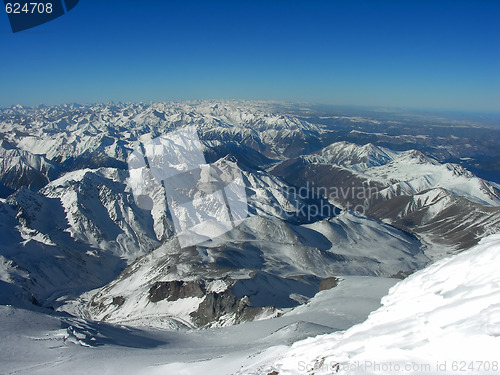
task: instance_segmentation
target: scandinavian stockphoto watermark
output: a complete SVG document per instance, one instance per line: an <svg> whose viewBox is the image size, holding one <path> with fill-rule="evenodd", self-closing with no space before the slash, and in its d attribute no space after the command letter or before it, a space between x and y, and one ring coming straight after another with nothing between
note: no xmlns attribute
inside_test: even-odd
<svg viewBox="0 0 500 375"><path fill-rule="evenodd" d="M354 184L343 186L322 186L318 185L313 181L306 181L304 185L299 187L291 186L287 187L286 192L288 196L294 196L299 199L310 202L306 210L307 214L309 220L321 217L331 217L335 216L335 206L341 206L344 210L354 212L361 215L365 215L371 200L379 194L379 190L377 186L373 186L364 180L359 186Z"/></svg>
<svg viewBox="0 0 500 375"><path fill-rule="evenodd" d="M195 127L189 126L168 133L159 137L142 142L140 149L133 152L128 159L130 182L136 203L142 209L153 210L153 197L159 194L165 194L167 204L181 248L191 246L219 236L240 224L249 215L245 187L241 170L234 164L222 161L216 164L208 164L205 159L202 146Z"/></svg>

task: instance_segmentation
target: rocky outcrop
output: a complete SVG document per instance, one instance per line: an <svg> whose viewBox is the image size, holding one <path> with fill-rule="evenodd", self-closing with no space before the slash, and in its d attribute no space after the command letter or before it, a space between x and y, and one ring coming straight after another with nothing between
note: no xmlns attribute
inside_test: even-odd
<svg viewBox="0 0 500 375"><path fill-rule="evenodd" d="M116 296L118 297L114 297L112 301L112 304L118 306L122 306L125 302L125 298L122 296Z"/></svg>
<svg viewBox="0 0 500 375"><path fill-rule="evenodd" d="M335 287L340 283L341 279L340 279L336 277L328 277L324 279L320 282L319 291L331 289Z"/></svg>
<svg viewBox="0 0 500 375"><path fill-rule="evenodd" d="M173 281L160 281L153 284L149 290L149 295L148 297L151 302L158 302L166 299L168 301L175 301L179 299L190 297L203 297L205 294L205 287L203 281L182 281L177 280Z"/></svg>
<svg viewBox="0 0 500 375"><path fill-rule="evenodd" d="M219 321L223 317L232 317L234 323L253 320L255 316L264 311L264 308L249 306L249 300L247 296L238 299L229 288L228 290L218 293L211 292L207 294L197 311L191 313L193 320L198 326L206 326L211 323ZM267 308L268 310L273 308Z"/></svg>

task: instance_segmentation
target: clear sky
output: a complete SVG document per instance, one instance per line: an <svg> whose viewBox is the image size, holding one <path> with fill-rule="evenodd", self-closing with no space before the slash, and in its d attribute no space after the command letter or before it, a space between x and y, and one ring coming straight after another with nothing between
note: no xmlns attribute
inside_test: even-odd
<svg viewBox="0 0 500 375"><path fill-rule="evenodd" d="M311 102L316 103L475 110L500 110L500 1L429 1L355 1L314 1L241 0L221 1L81 0L75 8L60 18L32 29L12 34L5 11L0 14L0 106L115 101L164 101L190 99L216 99L229 98Z"/></svg>

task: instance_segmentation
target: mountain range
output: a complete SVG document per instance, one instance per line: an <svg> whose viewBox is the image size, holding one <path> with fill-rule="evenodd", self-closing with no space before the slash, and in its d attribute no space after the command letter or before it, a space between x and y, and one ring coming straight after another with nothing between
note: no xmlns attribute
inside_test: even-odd
<svg viewBox="0 0 500 375"><path fill-rule="evenodd" d="M401 141L370 143L354 143L354 135L373 134L373 127L392 127L394 123L363 115L322 116L314 109L279 103L239 101L198 101L174 103L128 103L83 105L73 104L35 108L13 107L0 110L0 304L15 308L80 319L83 325L98 322L109 325L168 330L226 327L247 322L277 319L319 303L318 297L348 280L374 279L374 284L400 280L445 257L462 252L500 229L500 189L497 183L475 175L463 164L441 160L426 147L402 149ZM224 182L232 179L231 170L240 170L248 215L232 229L215 237L208 235L197 244L181 247L172 216L182 212L168 206L165 181L150 190L151 207L146 209L137 203L128 163L130 155L152 140L188 126L195 127L205 160ZM182 221L197 221L197 217L182 216ZM342 121L338 129L331 124ZM311 332L325 331L316 327Z"/></svg>

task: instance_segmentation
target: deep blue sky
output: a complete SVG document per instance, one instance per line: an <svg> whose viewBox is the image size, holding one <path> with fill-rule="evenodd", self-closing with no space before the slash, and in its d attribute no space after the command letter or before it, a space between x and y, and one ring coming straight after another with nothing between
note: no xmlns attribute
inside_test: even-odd
<svg viewBox="0 0 500 375"><path fill-rule="evenodd" d="M0 16L0 106L50 104L72 102L133 101L234 98L316 102L320 103L474 110L500 110L500 1L313 1L217 1L82 0L67 14L46 24L16 34L12 34L5 11Z"/></svg>

